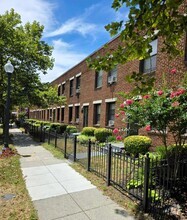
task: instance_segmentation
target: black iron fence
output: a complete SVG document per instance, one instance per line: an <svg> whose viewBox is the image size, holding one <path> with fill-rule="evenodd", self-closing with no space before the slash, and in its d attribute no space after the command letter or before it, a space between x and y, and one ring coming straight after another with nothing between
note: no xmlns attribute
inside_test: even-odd
<svg viewBox="0 0 187 220"><path fill-rule="evenodd" d="M77 134L71 135L66 133L62 134L58 134L49 130L47 131L43 128L30 125L27 128L29 133L43 142L47 142L58 148L63 152L65 157L77 162L84 166L89 171L94 172L106 180L106 184L115 186L126 192L140 202L143 210L150 213L157 219L171 219L172 214L174 217L180 210L180 215L184 214L186 206L183 204L187 197L186 191L187 183L187 158L182 158L184 159L178 162L178 168L177 173L174 168L174 164L166 160L160 160L157 158L150 158L149 154L145 155L146 156L135 157L126 153L123 148L116 147L109 143L99 143L97 142L93 143L89 140L86 144L80 144L77 140Z"/></svg>

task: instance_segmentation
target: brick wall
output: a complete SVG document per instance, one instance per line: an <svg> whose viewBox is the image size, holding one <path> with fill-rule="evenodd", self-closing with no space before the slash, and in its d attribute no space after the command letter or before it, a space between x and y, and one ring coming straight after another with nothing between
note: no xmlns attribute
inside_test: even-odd
<svg viewBox="0 0 187 220"><path fill-rule="evenodd" d="M80 105L80 116L79 123L75 125L81 130L83 126L83 114L81 110L84 105L88 105L88 126L93 126L94 108L93 101L101 101L101 114L100 127L106 127L107 125L106 119L107 115L107 104L106 99L117 98L116 105L116 113L120 102L124 100L117 93L122 91L127 92L131 90L132 86L124 80L125 76L133 72L134 71L139 72L139 61L137 60L129 62L123 65L118 65L117 70L117 83L110 85L107 82L107 72L103 73L102 87L98 89L95 89L95 71L88 68L85 60L84 60L75 66L52 82L53 85L58 85L65 82L65 95L67 98L67 104L64 109L65 118L64 119L64 123L67 124L69 123L68 119L69 115L69 105L73 106L73 124L75 124L75 105ZM173 86L174 84L178 85L181 81L183 77L183 74L187 69L184 63L184 56L178 57L173 60L169 59L168 55L161 52L162 40L158 38L158 43L157 64L155 73L156 81L156 86L157 88L161 87L162 83L162 76L164 72L168 85ZM108 43L108 49L101 48L89 57L95 57L100 54L105 54L107 50L111 49L115 49L119 43L119 38L117 38ZM149 135L153 141L153 145L161 145L161 136L146 132L142 129L140 129L139 133L145 135ZM75 91L76 81L76 75L81 73L80 95L76 95ZM69 94L70 88L70 79L74 78L74 90L73 95L71 98ZM126 125L121 122L121 118L116 118L114 127L126 127ZM185 38L183 38L180 43L179 47L181 47L184 51L185 45ZM169 71L173 68L177 68L177 72L175 75L171 75ZM171 137L168 135L168 141L172 141ZM34 117L34 113L32 113L30 117ZM49 120L48 117L44 119ZM54 119L57 120L57 117ZM61 123L61 116L60 121Z"/></svg>

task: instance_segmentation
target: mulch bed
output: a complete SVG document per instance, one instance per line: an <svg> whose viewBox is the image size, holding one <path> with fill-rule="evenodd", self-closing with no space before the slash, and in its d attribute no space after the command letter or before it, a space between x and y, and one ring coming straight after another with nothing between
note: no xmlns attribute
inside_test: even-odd
<svg viewBox="0 0 187 220"><path fill-rule="evenodd" d="M16 155L18 155L17 151L10 148L7 148L3 150L0 152L0 159L6 158Z"/></svg>

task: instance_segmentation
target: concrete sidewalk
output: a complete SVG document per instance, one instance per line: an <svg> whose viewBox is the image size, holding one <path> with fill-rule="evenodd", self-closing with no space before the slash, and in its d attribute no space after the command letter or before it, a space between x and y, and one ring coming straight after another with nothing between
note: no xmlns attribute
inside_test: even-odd
<svg viewBox="0 0 187 220"><path fill-rule="evenodd" d="M34 142L30 136L22 133L19 129L11 129L10 131L13 135L13 141L20 155L22 156L20 160L23 174L25 179L27 188L32 199L35 207L38 211L39 220L134 220L135 217L129 216L127 212L108 197L104 196L93 184L69 166L69 161L65 159L61 160L54 158L52 154L41 146L36 142Z"/></svg>

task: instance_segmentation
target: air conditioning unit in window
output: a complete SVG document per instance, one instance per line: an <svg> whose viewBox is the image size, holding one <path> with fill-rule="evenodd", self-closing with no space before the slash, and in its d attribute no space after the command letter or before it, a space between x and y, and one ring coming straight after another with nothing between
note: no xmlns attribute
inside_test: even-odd
<svg viewBox="0 0 187 220"><path fill-rule="evenodd" d="M79 123L79 118L76 118L76 121L74 122Z"/></svg>
<svg viewBox="0 0 187 220"><path fill-rule="evenodd" d="M108 126L112 127L110 126L114 126L114 120L109 120L108 125Z"/></svg>
<svg viewBox="0 0 187 220"><path fill-rule="evenodd" d="M108 78L108 83L111 84L115 83L117 80L118 79L114 76L112 76Z"/></svg>
<svg viewBox="0 0 187 220"><path fill-rule="evenodd" d="M76 94L80 94L80 88L79 88L77 89L76 90Z"/></svg>

